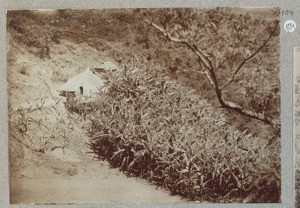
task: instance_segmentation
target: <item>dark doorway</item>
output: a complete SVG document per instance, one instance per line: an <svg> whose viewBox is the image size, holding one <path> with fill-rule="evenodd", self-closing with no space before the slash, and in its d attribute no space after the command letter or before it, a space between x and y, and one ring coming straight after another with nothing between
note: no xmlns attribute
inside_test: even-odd
<svg viewBox="0 0 300 208"><path fill-rule="evenodd" d="M83 93L83 87L81 86L79 87L80 91L81 96Z"/></svg>

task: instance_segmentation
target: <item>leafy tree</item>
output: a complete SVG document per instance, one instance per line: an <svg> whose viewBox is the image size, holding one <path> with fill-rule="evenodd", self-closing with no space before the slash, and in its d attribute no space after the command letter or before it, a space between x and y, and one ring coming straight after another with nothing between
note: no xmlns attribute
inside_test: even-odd
<svg viewBox="0 0 300 208"><path fill-rule="evenodd" d="M185 8L187 9L140 9L136 11L143 17L145 21L170 41L184 45L195 54L199 64L197 72L204 74L214 92L221 107L238 112L239 114L259 120L273 127L279 133L280 126L279 117L280 102L279 95L279 17L279 9L275 8L269 10L265 18L247 13L244 9L217 8L203 9Z"/></svg>

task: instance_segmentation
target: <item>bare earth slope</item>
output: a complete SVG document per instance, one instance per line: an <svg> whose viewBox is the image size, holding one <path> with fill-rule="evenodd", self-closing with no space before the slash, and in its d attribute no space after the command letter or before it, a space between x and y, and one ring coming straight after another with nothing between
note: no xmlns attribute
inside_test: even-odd
<svg viewBox="0 0 300 208"><path fill-rule="evenodd" d="M64 155L61 150L52 151L42 156L38 159L31 158L29 151L25 151L26 155L24 159L19 158L22 162L22 166L17 173L12 173L11 178L11 203L22 203L29 204L33 203L42 204L56 203L60 204L79 203L77 204L90 203L97 203L101 204L114 203L150 203L154 202L159 203L177 203L181 201L179 197L171 196L164 190L158 189L146 182L135 178L128 178L116 169L111 169L106 161L98 161L90 157L84 152L81 151L86 139L83 134L81 138L75 138L77 144L70 147L69 146Z"/></svg>
<svg viewBox="0 0 300 208"><path fill-rule="evenodd" d="M166 192L140 179L127 177L116 169L111 169L107 162L94 159L93 155L86 153L90 150L85 146L89 138L82 132L83 121L72 122L69 114L65 110L61 102L56 106L57 99L51 95L47 82L52 82L53 86L57 87L71 77L87 67L95 65L106 60L99 52L85 44L76 44L66 41L60 44L51 46L51 59L40 59L28 52L26 48L11 42L8 55L9 77L9 102L11 111L10 118L10 173L11 203L26 203L50 204L57 203L61 204L78 203L98 203L102 204L113 203L178 203L183 202L179 197L171 196ZM63 123L71 125L73 130L63 134L59 126ZM16 110L21 106L27 109L31 107L37 109L27 113L22 117L20 111ZM21 118L27 125L25 132L24 125L19 122ZM38 109L37 105L42 105L44 109ZM44 104L42 98L46 100ZM68 138L63 137L68 134Z"/></svg>

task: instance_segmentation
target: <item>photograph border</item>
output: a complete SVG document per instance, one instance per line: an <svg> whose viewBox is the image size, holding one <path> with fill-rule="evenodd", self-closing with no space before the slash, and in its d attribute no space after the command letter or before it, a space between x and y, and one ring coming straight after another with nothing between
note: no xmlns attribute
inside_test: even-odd
<svg viewBox="0 0 300 208"><path fill-rule="evenodd" d="M293 125L295 129L296 127L296 108L295 103L296 105L297 99L296 101L297 96L295 92L296 90L296 76L297 76L295 72L296 71L296 67L300 67L300 65L295 63L297 62L295 60L297 56L296 57L297 49L298 51L300 50L300 46L297 46L293 48L293 86L293 114L295 115L293 119ZM296 139L296 131L294 128L293 135L293 139L294 137L293 144L293 148L294 146L293 153L293 162L294 166L293 175L294 182L295 180L294 187L293 198L295 199L294 203L296 203L296 196L297 198L296 191L296 175L297 171L296 167L297 163L297 158ZM298 76L300 75L300 72L299 71ZM299 51L298 53L299 55ZM299 56L298 54L298 58Z"/></svg>
<svg viewBox="0 0 300 208"><path fill-rule="evenodd" d="M186 1L176 0L153 0L149 1L137 0L116 0L112 1L108 0L91 0L87 1L71 0L53 0L49 1L45 0L36 1L32 0L1 0L1 5L0 34L1 46L0 50L1 54L0 83L0 143L2 150L0 153L1 166L0 167L0 207L102 207L159 207L163 208L172 207L223 207L221 208L234 207L294 207L294 177L293 150L294 152L293 141L293 96L293 48L300 45L300 1L296 0L255 0L251 1L243 0L201 0ZM277 204L193 204L159 205L155 204L143 205L100 205L102 204L71 205L9 205L9 182L8 159L8 116L7 103L8 95L7 91L6 42L6 10L37 9L94 9L117 8L130 8L185 7L216 7L214 6L227 7L280 7L281 11L280 17L281 23L280 43L281 51L280 49L281 56L280 61L281 69L280 73L281 89L281 202ZM298 24L298 28L292 33L286 32L283 28L284 21L293 19ZM290 13L286 14L281 12L288 10L293 11L293 15Z"/></svg>

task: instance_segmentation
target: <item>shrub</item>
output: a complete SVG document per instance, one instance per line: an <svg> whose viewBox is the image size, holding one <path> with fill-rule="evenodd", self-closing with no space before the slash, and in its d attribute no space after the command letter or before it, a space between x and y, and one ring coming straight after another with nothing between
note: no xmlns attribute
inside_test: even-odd
<svg viewBox="0 0 300 208"><path fill-rule="evenodd" d="M166 77L154 72L139 70L133 67L129 69L125 67L124 71L114 72L108 80L106 93L101 93L96 103L97 110L89 114L90 126L86 129L91 138L90 147L100 158L106 158L113 167L118 167L129 175L143 177L169 190L173 194L177 194L192 200L215 202L280 202L280 167L279 144L272 144L272 148L263 138L254 137L246 132L239 132L228 123L224 115L199 96L192 90L184 87Z"/></svg>
<svg viewBox="0 0 300 208"><path fill-rule="evenodd" d="M15 12L9 11L7 18L7 29L11 34L13 38L17 43L22 45L28 48L31 53L42 59L50 58L50 49L53 44L60 44L62 36L62 31L57 28L54 28L48 25L41 25L41 22L38 21L44 18L38 18L35 14L30 11L23 11Z"/></svg>
<svg viewBox="0 0 300 208"><path fill-rule="evenodd" d="M66 114L64 109L59 106L59 104L48 107L45 106L46 100L45 96L40 98L35 99L29 107L19 107L18 110L10 113L9 118L10 138L13 138L17 140L25 147L37 154L43 153L47 153L54 150L54 149L61 148L64 153L65 149L69 147L70 143L70 138L74 137L76 125L73 117L72 119Z"/></svg>

